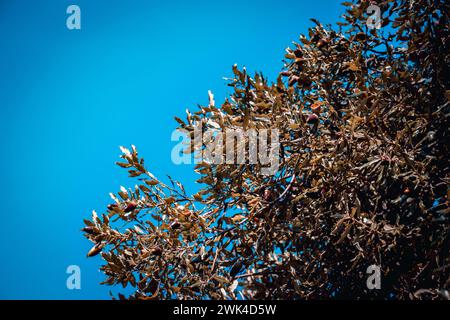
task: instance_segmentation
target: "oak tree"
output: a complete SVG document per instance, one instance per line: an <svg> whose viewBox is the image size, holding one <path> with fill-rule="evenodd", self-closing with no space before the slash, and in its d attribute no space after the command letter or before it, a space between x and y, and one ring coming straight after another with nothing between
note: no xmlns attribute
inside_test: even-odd
<svg viewBox="0 0 450 320"><path fill-rule="evenodd" d="M313 18L314 26L286 51L284 68L273 84L260 73L252 75L234 65L229 83L234 91L219 107L211 94L208 104L188 113L185 120L176 117L180 128L192 136L199 128L203 133L219 129L277 129L279 133L279 167L274 175L263 175L259 163L216 164L201 160L195 167L202 189L194 195L187 194L181 183L173 180L161 181L150 172L134 146L130 150L123 148L122 162L116 163L127 170L137 183L135 187L118 191L105 212L85 221L84 234L94 244L87 256L100 254L104 261L101 269L106 277L105 284L131 286L135 292L128 299L318 299L343 298L448 299L450 282L449 199L450 195L449 146L449 5L447 0L396 0L344 2L346 8L342 20L335 26L325 26ZM371 290L366 286L367 268L372 265L379 266L381 273L381 290ZM378 5L382 14L378 29L367 23L370 5ZM191 143L191 152L198 154L206 145ZM238 143L249 144L246 137Z"/></svg>

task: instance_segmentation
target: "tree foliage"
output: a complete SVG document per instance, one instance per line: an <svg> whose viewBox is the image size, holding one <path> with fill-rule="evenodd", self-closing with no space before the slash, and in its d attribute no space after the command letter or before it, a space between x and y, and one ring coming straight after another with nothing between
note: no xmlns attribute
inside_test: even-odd
<svg viewBox="0 0 450 320"><path fill-rule="evenodd" d="M101 253L104 263L101 268L108 285L120 284L135 288L131 298L146 299L305 299L354 298L447 299L450 281L449 193L449 59L448 1L442 0L387 0L378 2L382 15L380 29L367 28L367 9L374 1L347 2L343 19L336 27L324 26L313 18L314 26L286 51L284 68L275 83L270 83L260 72L252 76L235 66L229 83L234 92L218 107L211 94L208 105L176 121L193 136L196 128L204 130L235 128L278 129L280 146L279 169L274 176L263 175L259 164L214 164L199 162L195 168L203 189L195 195L187 195L182 184L171 179L164 183L149 173L134 147L130 150L123 148L123 162L117 163L139 182L134 188L120 190L105 213L85 221L84 235L95 244L87 256ZM368 265L381 266L381 290L369 290L366 285ZM192 143L193 151L197 152L206 146ZM239 143L249 143L247 137Z"/></svg>

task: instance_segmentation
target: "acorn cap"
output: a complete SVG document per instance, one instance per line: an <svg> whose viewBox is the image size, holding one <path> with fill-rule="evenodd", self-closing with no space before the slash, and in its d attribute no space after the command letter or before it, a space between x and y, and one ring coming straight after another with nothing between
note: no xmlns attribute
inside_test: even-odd
<svg viewBox="0 0 450 320"><path fill-rule="evenodd" d="M310 114L307 119L307 123L309 124L313 124L318 122L319 118L316 114L312 113L314 114Z"/></svg>
<svg viewBox="0 0 450 320"><path fill-rule="evenodd" d="M129 202L124 210L124 212L128 213L129 212L134 211L132 210L136 209L136 203L132 202L130 202L130 204Z"/></svg>
<svg viewBox="0 0 450 320"><path fill-rule="evenodd" d="M92 257L97 255L102 251L103 245L99 244L96 244L95 246L91 248L87 255L87 257Z"/></svg>
<svg viewBox="0 0 450 320"><path fill-rule="evenodd" d="M173 230L178 229L182 226L181 225L178 221L173 222L170 226L170 228Z"/></svg>
<svg viewBox="0 0 450 320"><path fill-rule="evenodd" d="M316 114L320 114L321 112L321 104L319 103L314 103L311 107L311 111L315 113Z"/></svg>

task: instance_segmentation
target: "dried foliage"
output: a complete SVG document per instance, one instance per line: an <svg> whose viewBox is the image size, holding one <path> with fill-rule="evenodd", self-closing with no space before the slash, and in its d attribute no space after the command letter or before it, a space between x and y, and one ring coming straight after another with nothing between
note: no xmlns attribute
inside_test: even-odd
<svg viewBox="0 0 450 320"><path fill-rule="evenodd" d="M204 132L214 128L277 128L280 133L280 166L276 175L264 176L256 164L214 165L203 162L195 166L204 189L192 196L186 194L182 185L172 179L166 184L154 177L145 167L135 148L130 151L124 148L120 166L129 170L130 176L140 180L134 189L122 189L104 214L85 221L84 235L95 244L88 256L101 255L105 262L101 269L108 285L131 285L136 289L130 298L147 299L311 299L346 298L448 299L450 266L449 219L449 115L449 58L448 2L444 0L390 0L378 2L383 14L381 29L368 29L366 8L373 2L344 3L347 11L336 30L313 19L315 26L286 52L285 68L272 85L260 73L251 78L246 71L233 67L234 76L229 84L235 92L218 108L211 94L209 105L187 115L187 120L176 119L182 128L191 132L201 124ZM380 265L382 274L382 290L368 290L366 268L373 264ZM193 145L198 151L205 146Z"/></svg>

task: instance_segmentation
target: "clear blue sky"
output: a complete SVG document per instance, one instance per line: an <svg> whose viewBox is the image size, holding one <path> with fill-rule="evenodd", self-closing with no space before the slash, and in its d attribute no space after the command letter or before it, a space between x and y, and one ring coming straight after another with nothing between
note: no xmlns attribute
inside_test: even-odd
<svg viewBox="0 0 450 320"><path fill-rule="evenodd" d="M48 1L0 0L0 199L1 203L0 246L0 299L108 299L109 287L99 285L104 276L98 271L102 258L85 258L91 244L81 235L82 219L89 217L92 209L101 212L110 201L108 192L118 190L119 186L132 184L125 171L113 165L120 153L118 146L135 144L152 172L162 178L166 173L186 183L190 190L195 189L195 176L189 166L175 166L170 159L170 152L174 144L169 139L176 125L173 116L183 116L186 108L195 109L198 104L207 104L207 91L212 89L219 104L230 90L222 78L231 75L231 66L235 63L252 71L261 71L273 81L280 70L285 49L312 25L308 18L315 17L325 23L334 23L343 11L337 0L302 1L298 0L157 1L77 0L72 1L58 0ZM75 3L81 7L82 30L67 30L66 25L66 7ZM66 267L73 264L81 266L81 290L67 290L66 285Z"/></svg>

